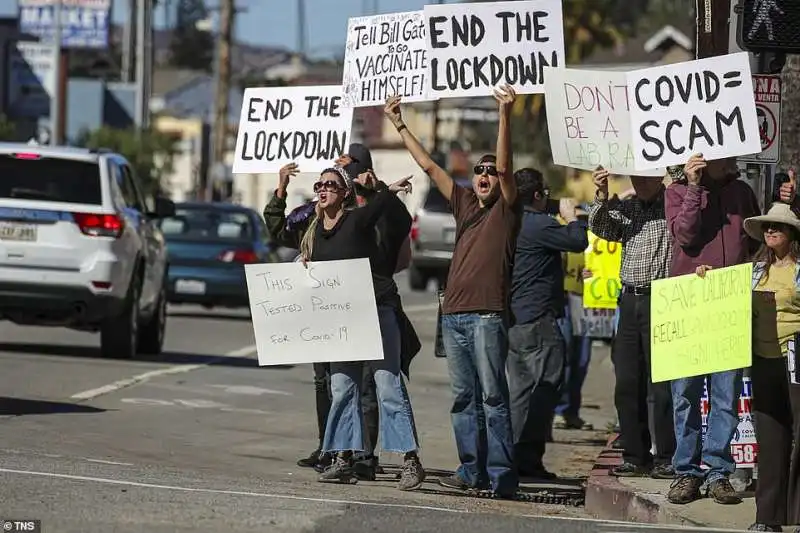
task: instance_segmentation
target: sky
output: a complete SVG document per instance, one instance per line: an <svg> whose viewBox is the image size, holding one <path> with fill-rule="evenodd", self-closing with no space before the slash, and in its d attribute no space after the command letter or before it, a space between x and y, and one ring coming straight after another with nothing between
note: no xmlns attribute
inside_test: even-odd
<svg viewBox="0 0 800 533"><path fill-rule="evenodd" d="M348 17L364 15L365 6L377 5L379 13L387 13L422 9L425 4L436 3L435 0L306 0L307 38L309 55L330 57L340 52L344 45ZM237 18L236 34L237 40L255 44L279 46L294 50L297 46L297 17L296 0L237 0L237 6L247 8L247 13L240 13ZM113 9L112 16L115 23L123 23L126 17L127 0L113 0ZM16 0L0 0L0 16L16 16ZM156 26L163 26L165 18L162 8L156 12ZM208 6L219 6L219 0L205 0ZM444 3L453 3L459 0L444 0Z"/></svg>

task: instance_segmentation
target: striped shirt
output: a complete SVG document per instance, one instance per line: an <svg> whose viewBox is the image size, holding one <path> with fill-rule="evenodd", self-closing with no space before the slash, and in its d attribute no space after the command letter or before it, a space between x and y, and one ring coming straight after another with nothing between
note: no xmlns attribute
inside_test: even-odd
<svg viewBox="0 0 800 533"><path fill-rule="evenodd" d="M672 239L669 233L664 208L664 189L650 202L645 202L636 197L620 200L615 196L607 200L602 200L596 197L589 210L589 222L590 230L603 239L622 243L622 260L620 277L623 284L638 287L649 287L653 280L668 278L672 255Z"/></svg>

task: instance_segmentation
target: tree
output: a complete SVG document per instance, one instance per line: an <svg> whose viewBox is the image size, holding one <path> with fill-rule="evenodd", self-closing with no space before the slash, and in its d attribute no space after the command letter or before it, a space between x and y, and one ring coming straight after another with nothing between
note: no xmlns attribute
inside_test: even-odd
<svg viewBox="0 0 800 533"><path fill-rule="evenodd" d="M781 112L781 163L786 169L794 167L796 170L800 170L800 123L794 118L800 115L800 56L788 54L785 68L782 74L783 82Z"/></svg>
<svg viewBox="0 0 800 533"><path fill-rule="evenodd" d="M138 176L145 189L145 194L152 195L163 193L162 178L172 173L174 157L177 151L177 141L174 137L156 130L143 130L140 135L136 129L117 129L104 126L99 129L84 134L77 144L89 148L107 148L124 156L129 162Z"/></svg>
<svg viewBox="0 0 800 533"><path fill-rule="evenodd" d="M645 11L647 0L564 0L562 4L566 65L577 65L599 48L609 48L621 44L626 37L634 33L639 13ZM551 162L552 158L546 119L543 94L519 96L513 110L514 115L524 121L515 121L512 132L515 150L531 153L549 179L552 191L557 192L563 185L563 171L553 168ZM481 2L494 0L464 0Z"/></svg>
<svg viewBox="0 0 800 533"><path fill-rule="evenodd" d="M175 67L196 70L203 70L208 72L212 71L214 51L214 37L212 33L198 28L198 23L208 18L208 11L203 0L178 0L176 26L173 30L170 46L171 64Z"/></svg>

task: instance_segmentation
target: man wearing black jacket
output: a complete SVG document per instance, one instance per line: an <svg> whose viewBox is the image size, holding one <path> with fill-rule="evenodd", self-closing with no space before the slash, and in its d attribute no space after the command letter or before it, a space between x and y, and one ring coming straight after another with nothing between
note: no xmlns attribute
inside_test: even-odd
<svg viewBox="0 0 800 533"><path fill-rule="evenodd" d="M549 193L540 171L524 167L515 174L519 198L525 208L516 246L511 285L511 307L514 325L509 332L509 354L507 363L515 457L519 476L528 478L551 479L554 475L546 471L543 464L546 442L565 377L566 361L566 346L557 321L564 313L563 269L562 252L583 252L588 245L587 225L577 219L575 204L567 200L559 201L559 211L567 225L561 225L548 211Z"/></svg>

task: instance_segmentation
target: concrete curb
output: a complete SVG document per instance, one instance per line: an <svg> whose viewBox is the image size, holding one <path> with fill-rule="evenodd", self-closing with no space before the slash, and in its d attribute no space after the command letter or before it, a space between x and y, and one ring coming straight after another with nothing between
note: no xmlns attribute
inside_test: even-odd
<svg viewBox="0 0 800 533"><path fill-rule="evenodd" d="M611 444L616 438L615 436L600 454L588 478L585 499L585 510L595 518L610 520L657 524L669 524L702 527L708 527L707 525L684 517L651 498L649 494L637 492L630 487L624 485L618 481L616 477L610 475L609 470L622 462L621 452L612 449Z"/></svg>

